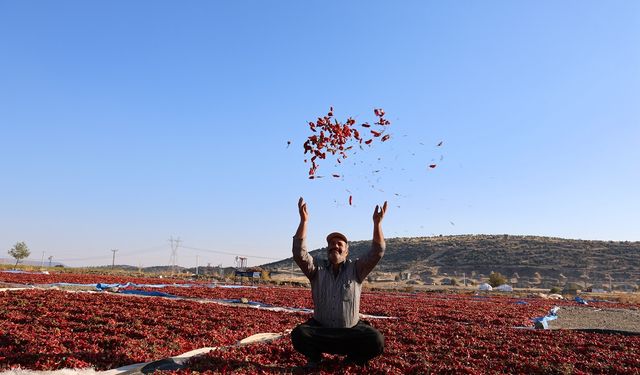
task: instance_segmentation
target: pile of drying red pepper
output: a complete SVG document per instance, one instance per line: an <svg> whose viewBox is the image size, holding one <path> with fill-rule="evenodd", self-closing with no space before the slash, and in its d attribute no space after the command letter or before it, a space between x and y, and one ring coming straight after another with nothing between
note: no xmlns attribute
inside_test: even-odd
<svg viewBox="0 0 640 375"><path fill-rule="evenodd" d="M317 373L421 374L426 373L583 373L613 373L632 374L640 372L640 337L566 331L532 330L514 327L532 327L531 318L545 315L557 302L538 299L518 299L495 296L488 297L439 294L366 292L362 294L361 313L393 317L397 319L370 319L370 323L383 333L386 341L384 355L372 360L366 371L354 366L343 367L340 357L328 355ZM52 370L67 367L94 367L101 370L159 359L202 347L230 345L245 337L262 332L282 332L308 319L309 314L280 312L153 297L124 296L111 293L76 293L52 290L0 291L0 371L17 367L36 370ZM305 363L304 357L295 352L288 337L271 342L218 350L191 360L183 372L240 373L246 374L291 372ZM283 306L312 308L309 289L259 286L255 289L223 289L200 285L191 288L173 287L161 289L168 293L188 297L209 298L240 298ZM88 275L82 281L103 282L102 276ZM639 308L633 305L607 304L606 307ZM560 302L561 306L576 303ZM597 304L584 308L599 308ZM154 280L159 284L166 280Z"/></svg>

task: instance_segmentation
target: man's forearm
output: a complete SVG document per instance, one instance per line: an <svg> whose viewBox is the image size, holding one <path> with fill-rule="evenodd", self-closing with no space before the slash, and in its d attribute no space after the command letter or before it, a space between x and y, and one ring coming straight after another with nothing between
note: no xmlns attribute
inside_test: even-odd
<svg viewBox="0 0 640 375"><path fill-rule="evenodd" d="M307 277L311 280L315 271L315 267L313 263L313 259L307 250L305 238L299 238L297 232L293 239L293 244L292 248L293 258L296 263Z"/></svg>
<svg viewBox="0 0 640 375"><path fill-rule="evenodd" d="M375 267L384 255L386 246L380 223L379 224L374 225L374 233L371 248L367 254L362 259L358 259L356 266L357 275L360 282L364 281L367 276Z"/></svg>
<svg viewBox="0 0 640 375"><path fill-rule="evenodd" d="M305 221L301 221L293 238L302 239L306 238L307 226L307 222Z"/></svg>
<svg viewBox="0 0 640 375"><path fill-rule="evenodd" d="M378 223L374 225L373 236L373 242L379 244L382 249L384 249L385 245L385 241L382 229L381 223Z"/></svg>
<svg viewBox="0 0 640 375"><path fill-rule="evenodd" d="M306 221L301 220L294 236L293 241L293 245L292 249L294 261L302 268L304 268L303 264L307 254L305 241L306 235Z"/></svg>

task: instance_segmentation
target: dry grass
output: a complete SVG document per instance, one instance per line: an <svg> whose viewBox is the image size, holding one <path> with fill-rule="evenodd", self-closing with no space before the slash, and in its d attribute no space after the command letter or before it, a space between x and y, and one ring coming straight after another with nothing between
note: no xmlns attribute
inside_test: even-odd
<svg viewBox="0 0 640 375"><path fill-rule="evenodd" d="M616 292L611 293L588 293L588 297L585 299L598 299L623 303L636 304L640 304L640 293L636 292L634 293Z"/></svg>
<svg viewBox="0 0 640 375"><path fill-rule="evenodd" d="M640 293L614 293L614 296L618 298L616 299L620 302L625 303L636 304L640 304Z"/></svg>

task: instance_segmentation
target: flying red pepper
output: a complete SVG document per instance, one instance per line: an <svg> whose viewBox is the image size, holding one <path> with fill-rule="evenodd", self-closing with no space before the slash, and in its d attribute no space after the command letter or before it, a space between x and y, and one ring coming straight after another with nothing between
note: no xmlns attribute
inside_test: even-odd
<svg viewBox="0 0 640 375"><path fill-rule="evenodd" d="M314 134L309 136L303 145L304 153L308 153L312 154L310 161L313 164L309 171L309 175L314 176L319 166L319 159L326 159L327 153L331 155L336 155L336 161L339 163L348 157L347 151L351 150L354 144L360 144L363 142L370 146L374 139L364 141L357 129L352 128L356 122L352 117L349 117L344 124L333 118L334 112L331 106L327 115L320 117L314 122L308 123L311 130ZM383 117L385 113L383 109L377 108L373 112L378 118L376 125L387 125L391 123ZM383 132L378 130L370 130L374 138L381 137ZM372 126L367 122L360 124L365 128L369 128ZM380 139L387 141L390 137L386 135ZM306 158L304 162L309 162Z"/></svg>

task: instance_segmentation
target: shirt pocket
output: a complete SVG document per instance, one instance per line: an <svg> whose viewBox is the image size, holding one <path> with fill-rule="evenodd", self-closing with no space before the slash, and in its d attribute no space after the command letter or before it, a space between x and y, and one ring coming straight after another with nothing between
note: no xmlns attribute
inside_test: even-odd
<svg viewBox="0 0 640 375"><path fill-rule="evenodd" d="M353 289L355 285L352 280L347 280L343 283L342 284L341 289L342 301L345 302L352 302L352 301L354 297L354 293Z"/></svg>

